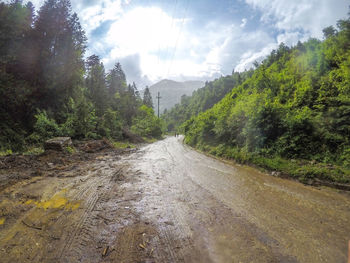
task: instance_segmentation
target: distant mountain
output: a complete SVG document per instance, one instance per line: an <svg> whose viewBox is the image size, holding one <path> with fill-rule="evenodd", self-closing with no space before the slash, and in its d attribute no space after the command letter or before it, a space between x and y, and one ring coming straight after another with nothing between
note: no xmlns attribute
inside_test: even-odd
<svg viewBox="0 0 350 263"><path fill-rule="evenodd" d="M191 81L179 82L165 79L149 87L152 96L154 108L156 114L158 109L157 106L157 100L156 98L159 91L161 97L160 102L160 113L162 114L166 108L168 110L181 101L181 96L185 94L189 96L192 95L192 92L204 86L205 83L202 81Z"/></svg>

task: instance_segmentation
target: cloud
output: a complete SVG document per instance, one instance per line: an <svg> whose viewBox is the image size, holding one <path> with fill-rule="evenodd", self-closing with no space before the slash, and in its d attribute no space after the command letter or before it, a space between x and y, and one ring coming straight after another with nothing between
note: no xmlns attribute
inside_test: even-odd
<svg viewBox="0 0 350 263"><path fill-rule="evenodd" d="M245 18L243 18L242 20L242 24L241 22L240 27L244 28L245 27L247 23L247 19Z"/></svg>
<svg viewBox="0 0 350 263"><path fill-rule="evenodd" d="M118 62L120 62L125 73L126 72L127 72L126 76L127 78L127 82L130 83L134 82L138 85L137 86L142 88L146 86L151 84L151 82L147 76L148 75L143 75L140 65L140 55L138 54L132 54L121 58L119 58ZM107 68L111 68L115 65L115 61L104 59L103 61Z"/></svg>
<svg viewBox="0 0 350 263"><path fill-rule="evenodd" d="M111 23L103 39L92 46L95 50L106 54L103 60L107 68L111 68L116 61L121 62L129 82L135 81L141 88L163 78L169 78L177 80L190 79L212 79L221 75L230 74L234 68L244 70L245 66L249 68L254 61L267 54L268 50L272 51L270 43L273 42L275 47L278 43L267 33L262 30L248 32L239 24L230 23L226 24L214 20L209 22L196 30L189 30L191 19L184 20L180 18L175 19L161 9L154 7L137 7L121 16L118 20ZM242 22L246 23L248 21L243 19ZM269 48L262 48L269 45Z"/></svg>
<svg viewBox="0 0 350 263"><path fill-rule="evenodd" d="M79 16L82 26L86 31L89 38L91 32L97 28L106 21L111 21L119 19L123 11L122 4L121 0L108 0L94 1L78 0L73 2L73 7L74 11L78 12Z"/></svg>
<svg viewBox="0 0 350 263"><path fill-rule="evenodd" d="M292 32L303 30L309 37L313 37L322 38L322 29L330 25L334 25L339 18L346 17L348 10L347 8L349 4L348 0L338 0L334 1L330 0L296 0L292 1L288 0L245 0L247 4L251 5L253 7L261 10L263 14L260 21L270 24L273 23L277 29Z"/></svg>
<svg viewBox="0 0 350 263"><path fill-rule="evenodd" d="M210 79L236 71L242 71L251 67L254 61L260 61L282 42L288 45L295 45L299 40L304 41L311 37L322 38L322 29L327 26L335 24L338 19L345 17L348 10L348 0L238 0L227 3L221 0L219 5L209 1L192 1L188 11L180 5L176 8L171 4L160 1L102 0L73 0L72 5L73 11L78 13L82 26L86 32L89 40L89 45L87 55L96 54L101 57L107 70L111 69L117 61L121 63L129 83L135 81L140 88L163 78L169 78L177 80L194 79ZM37 8L45 1L41 0L33 0Z"/></svg>
<svg viewBox="0 0 350 263"><path fill-rule="evenodd" d="M261 49L260 51L256 52L248 51L246 52L241 56L237 66L235 67L234 71L239 72L241 72L252 67L252 66L255 61L259 62L263 60L271 51L277 47L278 46L274 43L271 43Z"/></svg>
<svg viewBox="0 0 350 263"><path fill-rule="evenodd" d="M194 79L204 79L213 78L223 74L222 69L222 64L224 60L230 59L230 52L229 48L230 44L234 39L232 35L240 27L231 25L227 26L214 22L210 22L201 29L196 31L191 31L185 27L192 19L178 18L174 18L159 8L153 7L138 7L126 13L118 20L112 23L103 40L104 47L110 47L110 51L104 60L107 69L116 61L120 61L123 66L123 61L129 61L130 58L134 58L134 66L140 69L136 71L128 70L129 67L124 67L129 80L134 80L137 84L142 85L150 80L154 82L163 78L184 79L184 76L190 76ZM231 72L233 67L231 66L228 72Z"/></svg>
<svg viewBox="0 0 350 263"><path fill-rule="evenodd" d="M339 0L335 1L327 0L297 0L293 1L285 0L245 0L246 3L261 12L261 16L260 21L274 33L275 37L269 39L268 43L264 43L260 48L255 50L247 49L240 57L239 61L235 67L235 71L242 71L251 67L254 61L260 61L265 57L282 42L289 46L295 45L299 41L305 41L311 37L322 38L322 29L330 25L334 25L339 18L346 17L347 9L347 0ZM245 24L242 19L242 25Z"/></svg>

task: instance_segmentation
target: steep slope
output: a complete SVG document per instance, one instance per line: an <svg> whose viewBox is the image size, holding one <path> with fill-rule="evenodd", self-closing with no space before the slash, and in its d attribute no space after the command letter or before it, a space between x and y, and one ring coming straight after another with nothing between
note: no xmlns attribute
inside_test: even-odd
<svg viewBox="0 0 350 263"><path fill-rule="evenodd" d="M204 86L204 81L191 81L179 82L165 79L149 87L153 100L154 108L157 113L157 100L156 98L159 91L161 97L160 104L160 113L163 113L165 109L169 109L168 110L181 101L181 96L186 95L188 96L192 94L192 92Z"/></svg>
<svg viewBox="0 0 350 263"><path fill-rule="evenodd" d="M322 41L315 39L311 39L304 43L299 43L294 47L290 48L282 44L275 50L257 67L252 76L236 87L212 108L188 120L183 126L186 137L185 142L191 145L218 155L244 162L251 162L273 170L279 170L303 181L308 181L317 179L350 183L350 93L350 19L338 21L339 32L333 29L334 33L326 35L326 39ZM294 159L288 163L287 159Z"/></svg>
<svg viewBox="0 0 350 263"><path fill-rule="evenodd" d="M252 75L253 71L249 70L241 73L236 72L231 75L225 76L210 82L206 82L203 87L193 92L192 96L185 96L181 98L181 103L178 104L161 117L166 121L166 124L169 131L177 129L182 123L194 116L211 108L218 102L228 93L235 87L239 85L246 79Z"/></svg>

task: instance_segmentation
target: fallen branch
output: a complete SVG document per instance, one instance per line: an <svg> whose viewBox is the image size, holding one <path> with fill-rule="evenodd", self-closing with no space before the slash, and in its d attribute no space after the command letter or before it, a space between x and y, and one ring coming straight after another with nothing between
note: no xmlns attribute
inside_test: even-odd
<svg viewBox="0 0 350 263"><path fill-rule="evenodd" d="M109 246L105 247L105 248L102 253L102 257L105 257L107 255L109 248Z"/></svg>
<svg viewBox="0 0 350 263"><path fill-rule="evenodd" d="M42 230L42 227L38 227L38 226L31 225L27 223L23 220L22 219L22 223L26 226L30 228L37 229L38 230Z"/></svg>

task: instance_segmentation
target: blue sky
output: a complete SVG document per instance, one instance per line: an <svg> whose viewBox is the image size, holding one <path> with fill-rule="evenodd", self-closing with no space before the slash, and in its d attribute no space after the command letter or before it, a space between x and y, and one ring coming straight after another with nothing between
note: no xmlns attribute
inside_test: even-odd
<svg viewBox="0 0 350 263"><path fill-rule="evenodd" d="M232 70L242 71L251 67L254 61L260 61L282 42L290 46L296 44L299 40L304 41L311 37L322 39L322 29L327 26L336 24L337 20L347 17L350 4L348 0L173 0L169 1L161 0L72 0L73 11L77 12L81 23L89 38L87 55L94 54L99 55L104 63L107 70L113 67L116 61L120 61L127 76L128 82L135 81L140 88L165 78L182 81L191 79L209 80L224 75L231 74ZM33 2L37 8L42 4L44 0L34 0Z"/></svg>

